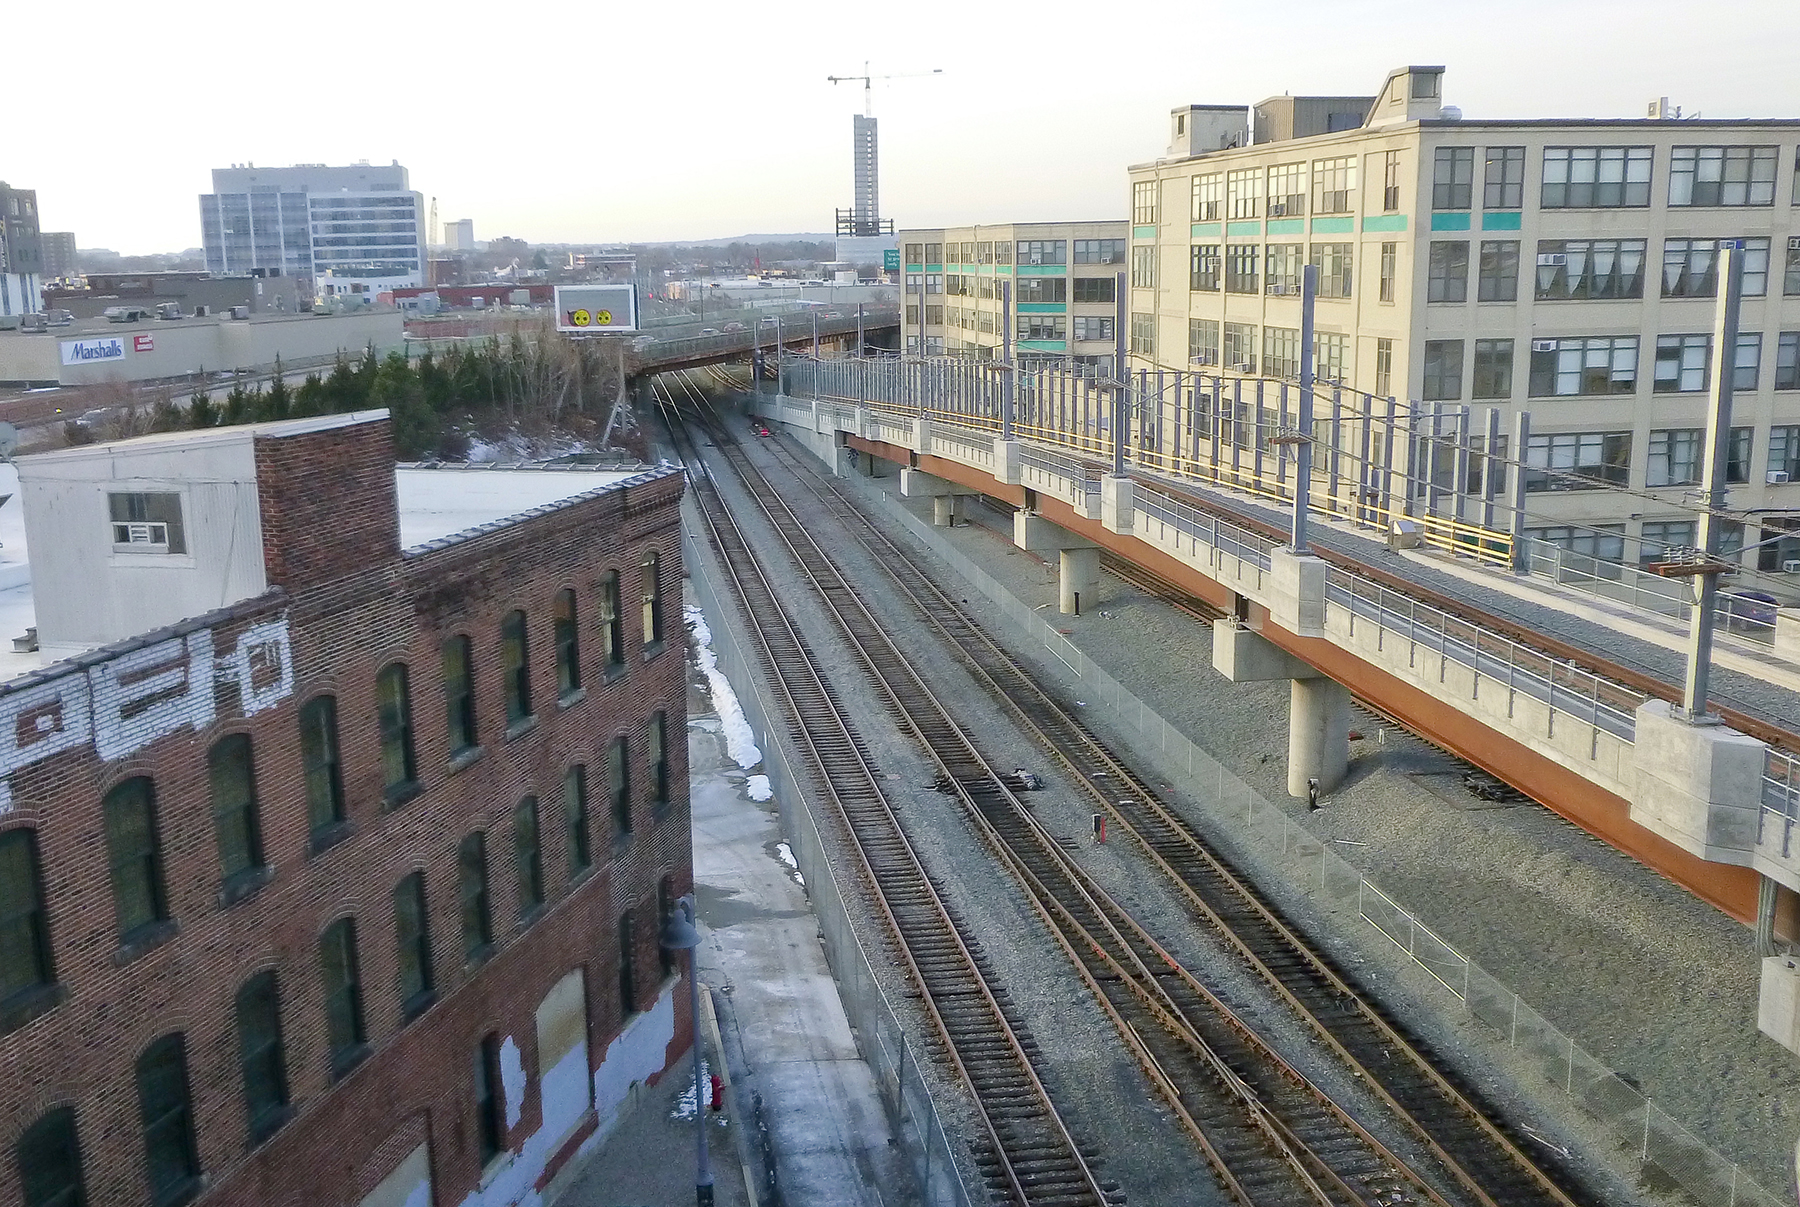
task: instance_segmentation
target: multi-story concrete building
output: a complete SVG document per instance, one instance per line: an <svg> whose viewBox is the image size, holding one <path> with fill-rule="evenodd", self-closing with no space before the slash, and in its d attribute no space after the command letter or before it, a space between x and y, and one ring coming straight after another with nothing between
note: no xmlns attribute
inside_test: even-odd
<svg viewBox="0 0 1800 1207"><path fill-rule="evenodd" d="M290 275L312 279L318 296L369 298L398 286L422 285L426 258L426 219L422 195L410 189L408 171L396 161L390 165L334 167L314 165L259 169L250 164L212 171L214 192L199 197L207 270L220 274Z"/></svg>
<svg viewBox="0 0 1800 1207"><path fill-rule="evenodd" d="M80 276L76 235L72 232L41 232L40 239L42 254L42 274L47 279L65 279Z"/></svg>
<svg viewBox="0 0 1800 1207"><path fill-rule="evenodd" d="M450 536L439 529L404 551L388 419L376 412L129 440L32 457L19 464L42 652L87 651L19 674L20 652L1 655L0 714L9 717L0 785L0 1204L515 1203L555 1189L558 1171L615 1123L634 1083L660 1074L689 1041L688 1000L658 944L659 918L691 883L680 607L679 472L656 470ZM471 484L443 482L425 509L464 514Z"/></svg>
<svg viewBox="0 0 1800 1207"><path fill-rule="evenodd" d="M44 273L36 190L17 189L0 180L0 315L19 315L34 312L40 308Z"/></svg>
<svg viewBox="0 0 1800 1207"><path fill-rule="evenodd" d="M1110 360L1116 348L1117 276L1124 270L1128 231L1126 222L1102 222L1002 224L902 231L899 235L904 267L903 347L909 355L948 355L998 360L1004 336L1003 293L1011 285L1015 348L1021 359L1062 359L1087 364Z"/></svg>
<svg viewBox="0 0 1800 1207"><path fill-rule="evenodd" d="M1736 370L1731 506L1742 509L1800 510L1800 120L1673 120L1661 102L1642 120L1473 120L1442 103L1442 67L1396 69L1373 97L1278 97L1254 107L1254 143L1247 138L1245 106L1187 106L1171 112L1168 156L1129 168L1132 207L1129 341L1133 364L1293 377L1298 374L1301 266L1318 265L1317 373L1358 390L1456 409L1487 406L1532 414L1527 462L1650 493L1638 498L1567 489L1569 478L1546 474L1531 479L1530 526L1538 536L1606 556L1630 559L1693 540L1694 516L1680 505L1697 480L1721 240L1743 240L1748 271ZM1800 561L1800 540L1776 539L1756 559L1765 570ZM1776 516L1759 521L1769 539L1800 522Z"/></svg>

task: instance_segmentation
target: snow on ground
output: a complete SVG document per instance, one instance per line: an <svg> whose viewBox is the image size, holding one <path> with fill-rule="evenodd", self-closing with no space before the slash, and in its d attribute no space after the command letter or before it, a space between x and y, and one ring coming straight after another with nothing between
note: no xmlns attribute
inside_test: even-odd
<svg viewBox="0 0 1800 1207"><path fill-rule="evenodd" d="M772 786L768 776L761 774L756 774L748 777L745 785L748 796L752 801L763 802L772 798Z"/></svg>
<svg viewBox="0 0 1800 1207"><path fill-rule="evenodd" d="M711 648L711 634L700 607L689 604L684 606L684 617L691 631L699 667L707 679L710 694L720 718L728 756L745 771L756 766L762 761L762 756L733 689L717 666L717 660ZM764 786L768 784L767 777L752 777L762 779Z"/></svg>
<svg viewBox="0 0 1800 1207"><path fill-rule="evenodd" d="M598 471L402 469L396 471L402 548L411 548L578 495L635 476L632 472Z"/></svg>

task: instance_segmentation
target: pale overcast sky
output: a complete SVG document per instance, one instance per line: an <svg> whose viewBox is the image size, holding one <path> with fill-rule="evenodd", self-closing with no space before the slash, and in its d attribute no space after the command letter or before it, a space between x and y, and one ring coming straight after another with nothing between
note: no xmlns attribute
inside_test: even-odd
<svg viewBox="0 0 1800 1207"><path fill-rule="evenodd" d="M1168 108L1186 102L1249 104L1272 94L1372 94L1391 66L1444 63L1446 100L1472 117L1639 117L1655 95L1709 117L1800 117L1800 0L1479 0L1288 0L1280 4L1168 0L1115 4L915 0L905 5L751 0L631 3L246 4L101 2L80 7L10 4L7 44L30 49L32 89L13 89L0 148L0 179L38 191L45 230L75 230L80 245L137 254L199 245L197 202L215 166L400 160L443 219L473 218L478 239L510 234L533 242L662 240L831 229L833 209L851 205L850 117L862 107L861 85L827 84L827 74L944 70L940 77L877 83L883 214L902 224L1124 217L1127 164L1162 152Z"/></svg>

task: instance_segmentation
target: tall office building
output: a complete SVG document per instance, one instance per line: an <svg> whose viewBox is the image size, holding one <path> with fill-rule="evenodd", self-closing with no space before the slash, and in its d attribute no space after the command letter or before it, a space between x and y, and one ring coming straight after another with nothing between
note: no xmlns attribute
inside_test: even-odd
<svg viewBox="0 0 1800 1207"><path fill-rule="evenodd" d="M33 312L40 308L43 279L42 252L35 190L17 189L0 180L0 315L15 315Z"/></svg>
<svg viewBox="0 0 1800 1207"><path fill-rule="evenodd" d="M444 223L443 243L450 251L475 251L475 239L472 219L465 219Z"/></svg>
<svg viewBox="0 0 1800 1207"><path fill-rule="evenodd" d="M80 274L76 237L73 232L42 232L40 236L42 252L42 270L45 278L52 279L76 277Z"/></svg>
<svg viewBox="0 0 1800 1207"><path fill-rule="evenodd" d="M1742 334L1733 355L1732 507L1760 511L1761 569L1800 566L1800 520L1765 514L1800 509L1800 207L1800 121L1784 120L1671 120L1659 101L1644 119L1470 120L1442 102L1442 67L1393 70L1374 97L1277 97L1256 106L1184 106L1171 112L1168 155L1132 168L1128 339L1133 365L1293 377L1299 372L1301 269L1318 266L1315 361L1321 379L1437 409L1446 433L1496 407L1505 433L1519 410L1532 415L1527 448L1532 535L1600 557L1634 559L1693 542L1695 520L1683 501L1698 480L1721 244L1741 239L1746 266ZM1617 494L1575 489L1587 481L1642 491L1624 515ZM1759 540L1731 527L1729 543Z"/></svg>
<svg viewBox="0 0 1800 1207"><path fill-rule="evenodd" d="M207 270L221 274L263 273L310 277L319 296L370 296L395 287L422 285L426 258L423 197L410 189L408 171L396 161L389 166L330 167L322 164L260 169L248 164L213 171L213 192L199 197Z"/></svg>

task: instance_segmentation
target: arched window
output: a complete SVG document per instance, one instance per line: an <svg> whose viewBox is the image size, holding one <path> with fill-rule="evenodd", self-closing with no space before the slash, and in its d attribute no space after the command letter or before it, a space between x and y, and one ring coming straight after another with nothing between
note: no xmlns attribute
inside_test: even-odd
<svg viewBox="0 0 1800 1207"><path fill-rule="evenodd" d="M669 755L667 743L667 719L665 711L657 711L652 715L649 730L649 749L648 756L652 795L652 810L659 814L667 808L669 801Z"/></svg>
<svg viewBox="0 0 1800 1207"><path fill-rule="evenodd" d="M385 792L390 804L405 799L416 790L416 768L408 675L406 664L396 662L385 667L377 676L378 713Z"/></svg>
<svg viewBox="0 0 1800 1207"><path fill-rule="evenodd" d="M434 975L424 872L416 871L401 879L393 893L396 922L397 959L402 1015L403 1019L411 1019L431 1002L434 988Z"/></svg>
<svg viewBox="0 0 1800 1207"><path fill-rule="evenodd" d="M515 808L515 857L518 894L521 915L528 915L544 903L543 875L537 798L533 795L524 797Z"/></svg>
<svg viewBox="0 0 1800 1207"><path fill-rule="evenodd" d="M508 725L515 725L533 715L529 676L529 659L525 612L516 610L507 615L502 622L502 658Z"/></svg>
<svg viewBox="0 0 1800 1207"><path fill-rule="evenodd" d="M465 836L459 847L459 897L464 954L465 960L479 959L491 942L491 915L488 896L488 879L484 833L477 831Z"/></svg>
<svg viewBox="0 0 1800 1207"><path fill-rule="evenodd" d="M20 1138L15 1149L17 1169L25 1207L85 1207L87 1202L75 1115L72 1108L63 1108L48 1113L33 1124Z"/></svg>
<svg viewBox="0 0 1800 1207"><path fill-rule="evenodd" d="M135 1067L148 1179L153 1207L168 1207L187 1202L199 1192L201 1171L196 1145L183 1035L175 1032L154 1042L143 1052Z"/></svg>
<svg viewBox="0 0 1800 1207"><path fill-rule="evenodd" d="M0 834L0 1005L52 982L53 968L35 835L31 829L13 829Z"/></svg>
<svg viewBox="0 0 1800 1207"><path fill-rule="evenodd" d="M569 872L572 877L588 869L592 864L590 827L586 783L585 766L577 764L569 768L564 777L564 799L566 823L568 828Z"/></svg>
<svg viewBox="0 0 1800 1207"><path fill-rule="evenodd" d="M559 695L563 697L571 696L580 689L582 684L579 653L576 594L573 589L563 589L556 595L554 603L554 637Z"/></svg>
<svg viewBox="0 0 1800 1207"><path fill-rule="evenodd" d="M251 977L240 986L236 998L236 1016L239 1040L239 1062L242 1076L249 1141L253 1147L280 1127L287 1117L289 1097L277 978L272 970Z"/></svg>
<svg viewBox="0 0 1800 1207"><path fill-rule="evenodd" d="M660 577L660 554L654 550L645 555L641 568L643 641L648 647L663 641L663 619Z"/></svg>
<svg viewBox="0 0 1800 1207"><path fill-rule="evenodd" d="M626 736L618 736L611 744L608 762L609 794L615 841L628 837L632 830L632 815L630 793L629 748Z"/></svg>
<svg viewBox="0 0 1800 1207"><path fill-rule="evenodd" d="M261 869L264 863L259 820L251 739L247 734L226 735L212 746L208 758L212 806L222 877L228 884L236 878Z"/></svg>
<svg viewBox="0 0 1800 1207"><path fill-rule="evenodd" d="M600 582L598 622L602 647L602 663L608 675L622 671L626 664L624 642L621 577L617 569L608 572Z"/></svg>
<svg viewBox="0 0 1800 1207"><path fill-rule="evenodd" d="M471 644L468 637L459 635L447 639L441 646L441 663L444 688L449 752L453 758L475 747L478 743L475 700L473 692Z"/></svg>
<svg viewBox="0 0 1800 1207"><path fill-rule="evenodd" d="M121 942L129 942L168 916L157 831L154 784L148 777L133 777L111 790L102 803L117 923Z"/></svg>
<svg viewBox="0 0 1800 1207"><path fill-rule="evenodd" d="M298 713L310 835L315 841L336 825L346 820L334 696L322 694L308 702Z"/></svg>
<svg viewBox="0 0 1800 1207"><path fill-rule="evenodd" d="M365 1055L365 1032L355 920L346 916L331 924L321 937L320 956L332 1073L334 1077L342 1076Z"/></svg>

